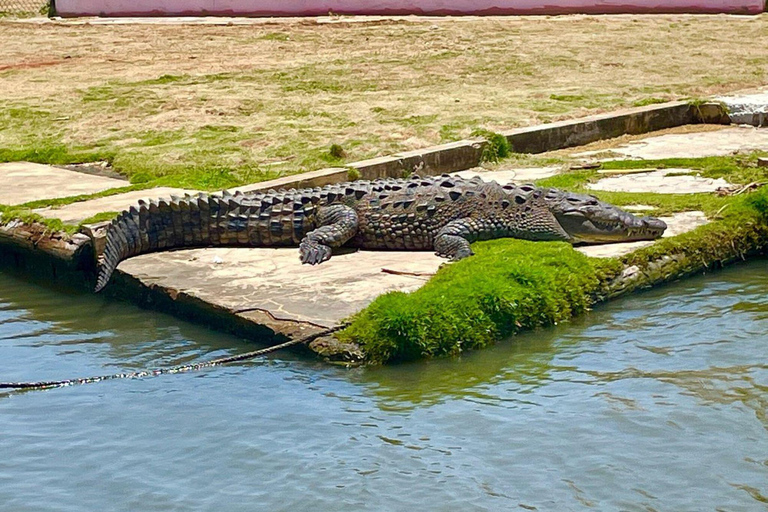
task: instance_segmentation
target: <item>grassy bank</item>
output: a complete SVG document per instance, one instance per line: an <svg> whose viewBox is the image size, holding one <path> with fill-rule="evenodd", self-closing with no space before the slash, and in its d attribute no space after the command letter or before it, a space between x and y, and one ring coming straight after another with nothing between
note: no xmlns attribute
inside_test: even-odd
<svg viewBox="0 0 768 512"><path fill-rule="evenodd" d="M342 341L360 344L369 362L382 363L445 355L455 355L465 350L480 348L519 331L558 323L584 312L596 303L641 287L649 286L708 269L764 249L768 243L768 189L764 187L751 194L733 197L718 197L711 194L676 195L599 193L599 197L625 204L652 204L664 212L703 209L715 220L686 234L667 239L619 258L589 258L574 250L569 244L499 240L473 244L476 256L443 267L424 287L410 294L394 292L382 296L353 318L351 326L338 336ZM730 180L737 176L757 176L765 179L765 169L753 175L749 164L731 166L735 157L728 157L717 166L709 160L687 163L704 167L712 163L711 173L730 168L725 174ZM590 180L590 170L568 176L559 176L546 181L567 181L576 188Z"/></svg>
<svg viewBox="0 0 768 512"><path fill-rule="evenodd" d="M245 26L135 25L42 25L0 22L0 161L26 160L55 164L106 160L135 184L151 184L213 190L460 139L480 128L499 130L667 100L705 96L762 85L768 78L768 15L748 18L721 16L583 16L565 17L405 19L370 22L317 23L302 19Z"/></svg>

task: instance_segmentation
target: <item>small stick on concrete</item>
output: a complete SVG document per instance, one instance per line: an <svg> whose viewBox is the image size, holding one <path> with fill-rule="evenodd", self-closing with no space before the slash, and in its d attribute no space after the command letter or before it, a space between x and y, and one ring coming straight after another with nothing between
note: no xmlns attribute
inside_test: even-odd
<svg viewBox="0 0 768 512"><path fill-rule="evenodd" d="M412 272L392 270L393 269L382 268L382 272L387 274L396 275L410 276L417 277L430 277L435 275L434 273Z"/></svg>
<svg viewBox="0 0 768 512"><path fill-rule="evenodd" d="M660 170L657 168L642 168L640 169L613 169L599 170L598 173L602 175L623 175L634 174L647 173L654 172Z"/></svg>

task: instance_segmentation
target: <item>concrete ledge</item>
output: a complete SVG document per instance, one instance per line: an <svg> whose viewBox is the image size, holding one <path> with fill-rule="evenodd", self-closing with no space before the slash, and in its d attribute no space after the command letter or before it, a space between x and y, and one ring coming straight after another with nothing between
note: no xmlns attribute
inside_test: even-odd
<svg viewBox="0 0 768 512"><path fill-rule="evenodd" d="M549 15L582 14L699 13L760 14L765 6L763 0L602 0L598 1L592 0L423 0L416 2L401 0L282 0L278 2L261 0L56 0L56 12L63 17L93 16L323 16L329 13L348 15L455 15Z"/></svg>
<svg viewBox="0 0 768 512"><path fill-rule="evenodd" d="M697 105L679 101L642 107L571 120L511 130L502 133L509 141L513 151L520 153L540 153L617 137L628 134L640 134L688 124L730 124L730 119L723 103L709 102ZM350 163L344 168L330 168L239 187L232 191L250 192L271 189L317 187L348 181L348 169L355 169L362 179L398 178L412 173L432 175L462 171L479 166L487 141L482 139L459 141L401 153Z"/></svg>
<svg viewBox="0 0 768 512"><path fill-rule="evenodd" d="M240 312L196 296L194 292L159 283L144 282L141 276L135 276L118 270L113 277L115 283L104 291L112 296L119 297L145 307L162 311L215 329L251 339L266 345L304 337L321 332L323 328L307 322L288 321L276 319L268 312L257 310ZM304 351L310 350L304 347Z"/></svg>
<svg viewBox="0 0 768 512"><path fill-rule="evenodd" d="M326 185L339 183L349 181L349 169L345 168L327 168L300 174L252 184L231 189L231 192L244 192L265 191L270 189L274 189L278 190L282 188L289 189L322 187Z"/></svg>
<svg viewBox="0 0 768 512"><path fill-rule="evenodd" d="M79 267L84 259L85 253L90 251L91 241L89 237L83 234L67 235L66 233L52 232L42 225L37 223L29 224L19 220L12 220L5 224L0 224L0 248L35 253L41 253L73 267Z"/></svg>
<svg viewBox="0 0 768 512"><path fill-rule="evenodd" d="M52 232L43 225L35 223L29 224L16 220L0 225L0 265L26 274L37 280L44 282L54 282L77 288L87 287L90 281L88 276L93 270L93 254L90 238L82 234L69 235L65 233Z"/></svg>
<svg viewBox="0 0 768 512"><path fill-rule="evenodd" d="M694 107L686 102L671 102L604 114L502 132L507 138L514 152L523 153L539 153L587 144L595 141L617 137L629 134L640 134L683 125L701 123L701 118Z"/></svg>
<svg viewBox="0 0 768 512"><path fill-rule="evenodd" d="M434 146L428 148L399 153L392 155L351 163L342 168L328 168L238 187L231 190L233 192L245 192L265 191L271 189L291 189L319 187L349 181L349 170L356 170L362 179L371 180L383 178L399 178L412 173L431 175L454 172L476 167L480 162L483 149L487 143L485 140L463 140L456 142Z"/></svg>
<svg viewBox="0 0 768 512"><path fill-rule="evenodd" d="M484 139L477 140L464 140L396 154L391 156L381 157L352 163L347 166L356 169L363 179L398 178L404 175L414 173L425 175L431 175L447 173L468 169L479 165L483 149L487 143Z"/></svg>

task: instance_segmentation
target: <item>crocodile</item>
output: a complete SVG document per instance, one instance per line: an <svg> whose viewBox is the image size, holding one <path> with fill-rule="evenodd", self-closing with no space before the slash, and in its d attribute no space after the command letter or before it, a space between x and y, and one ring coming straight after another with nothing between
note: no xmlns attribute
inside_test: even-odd
<svg viewBox="0 0 768 512"><path fill-rule="evenodd" d="M661 236L666 228L664 221L651 217L640 218L591 196L531 185L500 185L496 182L442 175L435 177L357 181L330 185L320 188L232 194L228 192L143 201L118 215L108 227L106 247L100 259L96 288L97 293L105 287L120 261L139 254L185 247L225 246L272 247L298 246L301 263L316 265L328 260L335 249L342 247L385 250L434 250L438 255L456 261L472 255L471 242L506 237L538 241L563 241L580 244L652 240Z"/></svg>

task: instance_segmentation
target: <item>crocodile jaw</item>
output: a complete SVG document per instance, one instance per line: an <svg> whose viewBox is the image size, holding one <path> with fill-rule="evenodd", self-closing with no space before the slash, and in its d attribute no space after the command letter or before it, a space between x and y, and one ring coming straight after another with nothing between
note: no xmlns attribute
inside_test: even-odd
<svg viewBox="0 0 768 512"><path fill-rule="evenodd" d="M595 244L654 240L662 236L667 227L666 223L654 217L646 217L640 218L613 207L598 213L592 208L584 210L576 209L556 214L557 220L572 239L573 243L584 244Z"/></svg>

